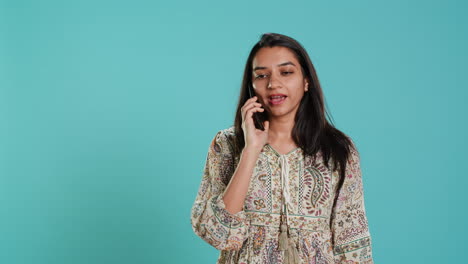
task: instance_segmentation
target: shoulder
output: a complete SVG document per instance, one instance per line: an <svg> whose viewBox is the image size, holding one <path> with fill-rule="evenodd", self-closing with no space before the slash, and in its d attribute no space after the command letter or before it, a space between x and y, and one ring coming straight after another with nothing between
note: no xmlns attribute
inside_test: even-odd
<svg viewBox="0 0 468 264"><path fill-rule="evenodd" d="M235 131L234 126L230 126L230 127L222 129L217 131L215 138L215 139L219 141L228 140L233 139L231 138L235 137Z"/></svg>
<svg viewBox="0 0 468 264"><path fill-rule="evenodd" d="M224 135L225 135L226 139L232 142L235 137L235 127L233 126L229 126L231 127L226 128L222 130L221 130Z"/></svg>
<svg viewBox="0 0 468 264"><path fill-rule="evenodd" d="M232 126L225 128L219 131L220 132L221 132L227 136L234 136L235 134L235 128L232 124Z"/></svg>
<svg viewBox="0 0 468 264"><path fill-rule="evenodd" d="M219 130L218 131L214 137L212 141L211 146L215 152L221 153L219 152L227 153L232 152L235 134L234 126L230 126L230 127Z"/></svg>
<svg viewBox="0 0 468 264"><path fill-rule="evenodd" d="M355 141L352 137L347 134L342 132L344 136L348 139L349 143L349 146L350 154L352 154L352 156L359 155L358 149Z"/></svg>
<svg viewBox="0 0 468 264"><path fill-rule="evenodd" d="M349 165L353 168L350 168L355 170L355 169L360 166L360 154L358 150L356 142L350 136L346 135L350 142L349 150L349 154L347 162L347 166Z"/></svg>

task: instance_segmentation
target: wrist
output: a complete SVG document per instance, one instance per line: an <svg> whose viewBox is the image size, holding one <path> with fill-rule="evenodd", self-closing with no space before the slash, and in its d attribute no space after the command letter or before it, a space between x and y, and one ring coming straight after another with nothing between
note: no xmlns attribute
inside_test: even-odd
<svg viewBox="0 0 468 264"><path fill-rule="evenodd" d="M247 146L247 145L243 148L242 153L246 153L248 155L256 155L260 154L261 150L262 150L263 146L257 146L251 145Z"/></svg>

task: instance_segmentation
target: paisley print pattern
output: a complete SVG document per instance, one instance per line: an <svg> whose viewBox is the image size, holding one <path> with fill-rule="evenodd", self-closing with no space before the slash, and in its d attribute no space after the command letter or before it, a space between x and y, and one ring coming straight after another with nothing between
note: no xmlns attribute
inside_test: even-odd
<svg viewBox="0 0 468 264"><path fill-rule="evenodd" d="M359 154L354 145L350 157L347 163L343 185L338 191L338 171L332 171L325 166L320 152L313 158L308 156L304 159L300 148L295 149L286 154L281 155L267 143L262 150L256 163L244 204L243 210L233 214L226 210L222 195L232 176L238 163L232 156L234 131L234 126L218 132L210 144L200 185L191 212L191 225L195 234L220 251L217 264L232 263L256 264L265 263L283 263L283 252L278 249L278 243L282 195L281 188L281 169L280 158L285 156L288 166L290 202L287 206L289 214L290 236L297 246L301 263L316 264L351 263L355 264L364 263L373 264L372 243L364 203L364 196Z"/></svg>
<svg viewBox="0 0 468 264"><path fill-rule="evenodd" d="M262 263L275 264L282 263L282 257L277 249L278 247L278 241L273 240L269 240L266 244L265 249L265 251L263 255L263 262L258 262L257 260L257 263Z"/></svg>
<svg viewBox="0 0 468 264"><path fill-rule="evenodd" d="M265 243L266 232L265 227L261 226L259 226L253 236L253 245L252 250L253 248L253 253L256 255L260 254L261 251L263 247L264 241Z"/></svg>
<svg viewBox="0 0 468 264"><path fill-rule="evenodd" d="M331 178L327 171L325 165L317 165L317 167L308 167L305 171L303 178L303 183L306 189L305 194L307 214L321 215L321 209L319 205L323 205L329 197L330 193L329 186L330 186Z"/></svg>

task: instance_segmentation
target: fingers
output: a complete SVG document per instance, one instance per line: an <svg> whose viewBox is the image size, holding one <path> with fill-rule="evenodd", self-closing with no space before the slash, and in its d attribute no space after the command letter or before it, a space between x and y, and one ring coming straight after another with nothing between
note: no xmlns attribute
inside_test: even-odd
<svg viewBox="0 0 468 264"><path fill-rule="evenodd" d="M262 105L250 105L250 108L244 110L243 116L244 120L251 117L252 116L254 112L256 112L260 111L261 112L265 110L260 106Z"/></svg>
<svg viewBox="0 0 468 264"><path fill-rule="evenodd" d="M252 104L257 105L261 105L261 104L257 102L255 102L259 99L255 96L251 98L246 101L241 109L243 110L246 109L246 110L250 108Z"/></svg>
<svg viewBox="0 0 468 264"><path fill-rule="evenodd" d="M257 96L253 96L255 97L250 98L245 102L243 107L245 107L249 105L254 103L258 104L257 99L258 101L258 97Z"/></svg>
<svg viewBox="0 0 468 264"><path fill-rule="evenodd" d="M253 117L254 112L262 112L266 109L264 109L260 107L254 107L246 111L245 116L245 120L247 119L251 119L252 115Z"/></svg>
<svg viewBox="0 0 468 264"><path fill-rule="evenodd" d="M250 104L247 109L246 107L244 110L244 112L243 114L244 120L249 117L252 115L248 113L252 113L260 110L261 111L265 110L261 107L261 104L256 103L254 104Z"/></svg>
<svg viewBox="0 0 468 264"><path fill-rule="evenodd" d="M263 108L259 108L263 106L260 103L256 102L257 98L256 96L253 97L247 100L243 107L241 109L241 114L245 121L245 119L247 116L248 111L254 109L261 109L265 110Z"/></svg>

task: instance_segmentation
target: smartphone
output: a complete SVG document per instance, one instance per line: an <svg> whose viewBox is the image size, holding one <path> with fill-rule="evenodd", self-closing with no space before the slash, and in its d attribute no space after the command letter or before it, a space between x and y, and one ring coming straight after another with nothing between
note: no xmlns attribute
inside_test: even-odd
<svg viewBox="0 0 468 264"><path fill-rule="evenodd" d="M265 129L263 125L263 121L265 121L265 113L263 112L255 112L253 113L253 117L254 123L256 128L261 130L264 131ZM251 99L254 96L253 91L253 87L249 87L249 93Z"/></svg>

